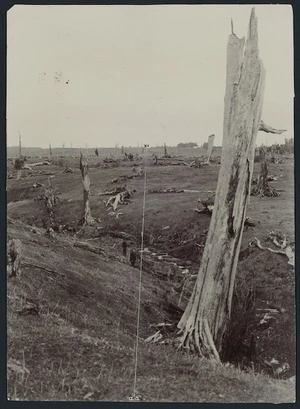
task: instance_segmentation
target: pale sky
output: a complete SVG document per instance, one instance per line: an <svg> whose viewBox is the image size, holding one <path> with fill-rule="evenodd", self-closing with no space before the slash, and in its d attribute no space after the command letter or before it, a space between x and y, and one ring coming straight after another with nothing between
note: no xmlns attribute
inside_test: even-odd
<svg viewBox="0 0 300 409"><path fill-rule="evenodd" d="M151 146L193 141L201 145L212 132L216 135L215 144L220 146L222 142L226 65L226 50L228 37L231 32L231 17L234 24L234 31L238 37L246 37L252 5L213 5L103 6L78 5L71 6L39 5L16 5L8 12L7 65L7 146L18 146L18 130L22 136L22 146L48 147L50 141L53 147L69 146L78 147L110 147L118 143L125 146L149 143ZM293 71L293 17L291 5L255 5L258 25L260 55L266 70L266 84L262 119L271 126L289 130L280 136L258 132L257 144L283 143L285 137L293 137L293 102L294 94Z"/></svg>

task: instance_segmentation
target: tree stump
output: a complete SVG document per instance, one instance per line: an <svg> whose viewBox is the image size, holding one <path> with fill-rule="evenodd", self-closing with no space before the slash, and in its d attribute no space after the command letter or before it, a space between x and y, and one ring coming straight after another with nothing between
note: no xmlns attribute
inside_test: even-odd
<svg viewBox="0 0 300 409"><path fill-rule="evenodd" d="M209 164L210 162L211 155L213 150L213 147L215 135L213 134L208 137L208 141L207 158L206 163Z"/></svg>
<svg viewBox="0 0 300 409"><path fill-rule="evenodd" d="M83 192L84 205L84 209L83 224L86 225L90 225L94 223L94 220L91 215L89 200L90 196L90 186L89 169L87 161L83 156L82 152L80 152L80 168L82 176Z"/></svg>
<svg viewBox="0 0 300 409"><path fill-rule="evenodd" d="M199 355L218 360L222 345L223 336L230 316L235 276L247 206L250 194L254 160L255 143L260 123L263 100L265 76L265 71L259 57L258 46L257 20L253 7L251 14L247 42L244 38L240 39L233 33L229 36L227 51L227 74L225 98L222 159L211 222L195 287L185 311L178 325L181 334L180 341L180 347L196 351Z"/></svg>
<svg viewBox="0 0 300 409"><path fill-rule="evenodd" d="M276 190L271 186L270 185L268 181L268 166L266 158L261 164L261 171L259 177L258 175L257 183L252 189L251 194L255 196L262 196L273 197L278 196L278 194Z"/></svg>
<svg viewBox="0 0 300 409"><path fill-rule="evenodd" d="M21 271L20 264L21 255L22 251L22 244L21 240L17 239L13 239L9 241L9 253L11 261L11 275L12 277L16 277L20 275Z"/></svg>

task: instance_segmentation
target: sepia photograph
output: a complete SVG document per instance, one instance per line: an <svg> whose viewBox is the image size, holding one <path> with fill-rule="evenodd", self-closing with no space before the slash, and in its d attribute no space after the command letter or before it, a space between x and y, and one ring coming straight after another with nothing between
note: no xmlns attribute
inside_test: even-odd
<svg viewBox="0 0 300 409"><path fill-rule="evenodd" d="M6 228L7 401L260 403L296 403L296 348L294 162L294 58L293 9L291 5L206 5L169 4L165 5L14 5L7 13L6 185L7 212Z"/></svg>

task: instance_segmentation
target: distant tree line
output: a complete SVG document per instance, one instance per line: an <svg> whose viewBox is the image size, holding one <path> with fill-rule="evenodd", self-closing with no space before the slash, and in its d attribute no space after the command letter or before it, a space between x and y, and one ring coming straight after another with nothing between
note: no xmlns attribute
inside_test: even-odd
<svg viewBox="0 0 300 409"><path fill-rule="evenodd" d="M191 148L198 147L198 144L194 142L190 142L186 143L179 143L177 146L177 148Z"/></svg>

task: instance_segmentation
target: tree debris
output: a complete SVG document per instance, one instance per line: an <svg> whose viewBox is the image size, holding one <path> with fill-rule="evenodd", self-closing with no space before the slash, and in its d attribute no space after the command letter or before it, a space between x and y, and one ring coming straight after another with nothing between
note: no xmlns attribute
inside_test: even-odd
<svg viewBox="0 0 300 409"><path fill-rule="evenodd" d="M132 193L126 188L127 189L119 193L114 196L110 197L106 202L104 200L104 202L107 208L110 205L113 211L115 212L118 206L118 204L128 204L130 201L131 196L132 198Z"/></svg>
<svg viewBox="0 0 300 409"><path fill-rule="evenodd" d="M254 238L249 244L250 248L251 247L255 246L262 250L267 250L273 253L285 255L288 259L288 264L294 267L295 267L295 250L294 243L288 244L287 243L287 238L283 235L278 233L270 232L269 236L269 240L273 242L275 246L279 248L279 250L277 250L267 247L262 246L259 240L255 237Z"/></svg>
<svg viewBox="0 0 300 409"><path fill-rule="evenodd" d="M160 189L150 189L149 188L148 193L152 194L153 193L183 193L184 191L183 189L169 188L162 189L164 188Z"/></svg>
<svg viewBox="0 0 300 409"><path fill-rule="evenodd" d="M94 246L88 243L86 243L81 241L77 241L74 243L74 247L82 248L83 249L99 255L103 255L103 256L107 257L107 255L104 249L103 248Z"/></svg>
<svg viewBox="0 0 300 409"><path fill-rule="evenodd" d="M263 120L260 121L259 129L257 130L262 131L263 131L267 133L280 134L281 134L287 130L285 129L277 129L273 128L270 126L266 124L265 124Z"/></svg>
<svg viewBox="0 0 300 409"><path fill-rule="evenodd" d="M266 160L264 160L261 164L261 171L256 183L257 184L253 186L251 190L251 195L255 196L270 197L274 197L278 196L276 189L269 185L268 180L269 180L268 175L268 165Z"/></svg>

